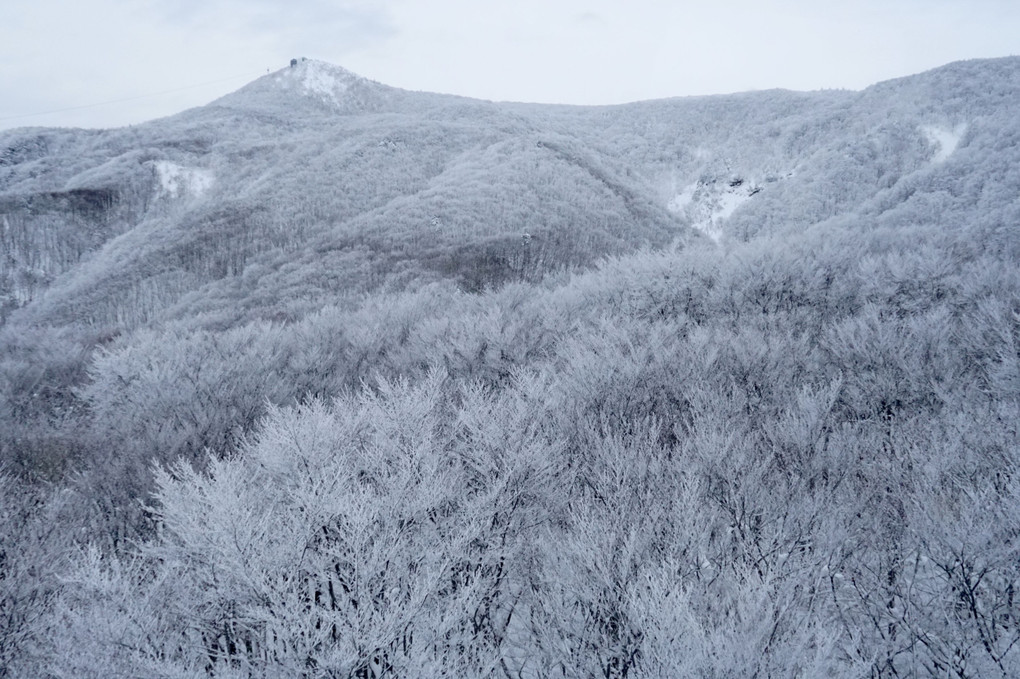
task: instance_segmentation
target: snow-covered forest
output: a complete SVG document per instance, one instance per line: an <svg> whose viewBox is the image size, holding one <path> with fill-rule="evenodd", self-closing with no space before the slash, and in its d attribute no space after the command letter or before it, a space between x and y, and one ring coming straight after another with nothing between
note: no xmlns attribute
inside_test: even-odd
<svg viewBox="0 0 1020 679"><path fill-rule="evenodd" d="M30 128L0 132L0 677L608 677L1020 677L1020 73L1020 58L963 62L859 91L763 92L596 107L501 104L390 88L321 62L301 61L202 108L138 126L106 131Z"/></svg>

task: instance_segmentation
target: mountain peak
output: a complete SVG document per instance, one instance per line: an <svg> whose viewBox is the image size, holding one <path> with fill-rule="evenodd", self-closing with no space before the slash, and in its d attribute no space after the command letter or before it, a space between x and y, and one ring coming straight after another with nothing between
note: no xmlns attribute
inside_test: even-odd
<svg viewBox="0 0 1020 679"><path fill-rule="evenodd" d="M338 108L344 95L352 85L361 82L367 83L367 80L339 66L323 61L304 58L292 59L290 66L277 72L274 79L282 88L299 91L303 95L312 97Z"/></svg>
<svg viewBox="0 0 1020 679"><path fill-rule="evenodd" d="M369 109L377 105L380 94L391 89L382 84L371 81L339 66L324 61L300 57L292 59L289 65L279 70L261 77L238 90L218 100L213 104L252 110L271 110L275 112L316 109L331 113L347 113Z"/></svg>

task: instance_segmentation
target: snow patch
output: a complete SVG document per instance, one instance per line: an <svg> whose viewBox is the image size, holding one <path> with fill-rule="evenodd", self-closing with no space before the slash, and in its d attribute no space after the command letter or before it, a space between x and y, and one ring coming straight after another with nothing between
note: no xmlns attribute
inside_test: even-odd
<svg viewBox="0 0 1020 679"><path fill-rule="evenodd" d="M302 81L305 93L319 98L335 105L339 105L339 98L348 88L348 83L338 77L338 74L326 68L316 62L310 62L304 70Z"/></svg>
<svg viewBox="0 0 1020 679"><path fill-rule="evenodd" d="M727 192L719 196L717 209L713 217L719 221L727 219L734 213L736 209L751 197L752 193L736 192L731 193Z"/></svg>
<svg viewBox="0 0 1020 679"><path fill-rule="evenodd" d="M672 198L667 205L667 209L674 213L681 213L693 202L695 194L700 184L696 183L686 187Z"/></svg>
<svg viewBox="0 0 1020 679"><path fill-rule="evenodd" d="M735 176L727 180L722 178L703 179L685 187L666 204L668 210L689 220L691 226L699 230L717 242L721 239L723 224L742 205L763 189L760 184Z"/></svg>
<svg viewBox="0 0 1020 679"><path fill-rule="evenodd" d="M302 94L319 100L335 108L339 107L347 90L360 77L342 68L325 62L309 59L301 59L294 65L284 70L276 77L276 81L286 89L294 88Z"/></svg>
<svg viewBox="0 0 1020 679"><path fill-rule="evenodd" d="M952 129L929 125L920 127L922 132L931 144L937 147L935 155L931 158L931 162L937 164L945 161L951 156L958 146L967 128L966 124L961 124Z"/></svg>
<svg viewBox="0 0 1020 679"><path fill-rule="evenodd" d="M158 161L154 164L161 191L163 194L173 198L178 198L186 196L199 197L205 194L214 182L214 176L210 171L198 168L188 168L169 161Z"/></svg>

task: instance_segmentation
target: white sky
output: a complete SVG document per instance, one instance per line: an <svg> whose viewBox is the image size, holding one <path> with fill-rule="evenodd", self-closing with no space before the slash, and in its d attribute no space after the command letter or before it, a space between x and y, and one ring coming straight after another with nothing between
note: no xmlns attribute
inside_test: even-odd
<svg viewBox="0 0 1020 679"><path fill-rule="evenodd" d="M881 80L915 73L960 59L1020 54L1020 0L113 0L0 0L0 129L26 125L108 127L144 121L204 104L300 56L323 59L388 85L499 100L593 104L782 87L791 89L860 88Z"/></svg>

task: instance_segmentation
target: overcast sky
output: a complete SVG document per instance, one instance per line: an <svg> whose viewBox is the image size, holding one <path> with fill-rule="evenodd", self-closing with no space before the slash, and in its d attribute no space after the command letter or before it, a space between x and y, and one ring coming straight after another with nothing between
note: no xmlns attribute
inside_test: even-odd
<svg viewBox="0 0 1020 679"><path fill-rule="evenodd" d="M388 85L499 100L593 104L782 87L792 89L861 88L878 81L923 71L955 60L1020 54L1020 0L167 0L0 0L0 129L25 125L109 127L144 121L204 104L300 56L322 59Z"/></svg>

